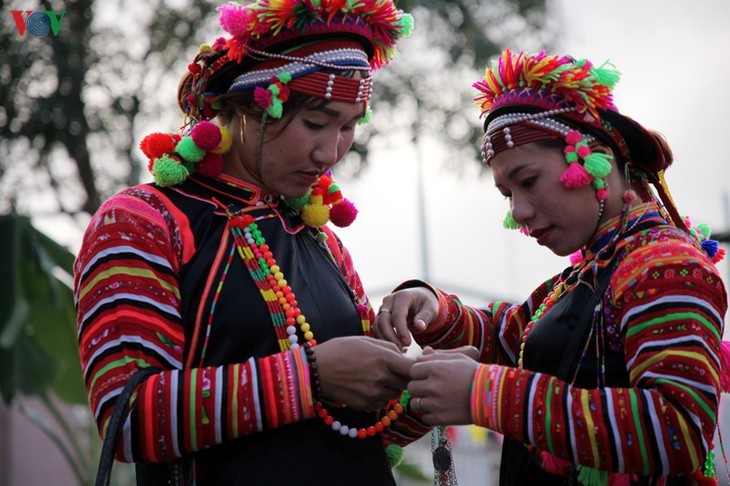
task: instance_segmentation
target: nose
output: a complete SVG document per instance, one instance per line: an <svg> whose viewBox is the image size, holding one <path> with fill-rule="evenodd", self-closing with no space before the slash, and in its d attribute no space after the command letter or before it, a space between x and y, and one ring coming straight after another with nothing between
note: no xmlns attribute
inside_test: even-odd
<svg viewBox="0 0 730 486"><path fill-rule="evenodd" d="M534 206L523 198L517 198L513 196L511 207L512 216L515 221L516 222L521 225L528 225L528 223L535 215L535 210Z"/></svg>
<svg viewBox="0 0 730 486"><path fill-rule="evenodd" d="M328 168L336 164L340 157L339 150L339 135L327 134L319 138L316 143L312 152L312 158L317 164Z"/></svg>

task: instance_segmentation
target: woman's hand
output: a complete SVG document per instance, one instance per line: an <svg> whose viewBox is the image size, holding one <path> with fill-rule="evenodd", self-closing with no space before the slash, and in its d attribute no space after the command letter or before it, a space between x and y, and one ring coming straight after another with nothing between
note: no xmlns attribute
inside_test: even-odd
<svg viewBox="0 0 730 486"><path fill-rule="evenodd" d="M394 343L400 347L411 345L410 330L421 331L425 330L438 314L439 307L437 298L432 291L424 287L415 287L397 291L385 297L377 315L374 326L374 333L377 338Z"/></svg>
<svg viewBox="0 0 730 486"><path fill-rule="evenodd" d="M413 360L404 356L394 344L362 336L348 336L329 340L314 347L315 354L323 396L329 400L342 403L360 410L379 410L385 407L390 400L399 398L408 383Z"/></svg>
<svg viewBox="0 0 730 486"><path fill-rule="evenodd" d="M477 354L475 348L469 347L446 351L435 351L427 347L411 369L411 381L408 386L411 397L410 404L411 410L421 414L424 421L432 425L460 425L472 423L470 402L472 381L479 363L470 357Z"/></svg>

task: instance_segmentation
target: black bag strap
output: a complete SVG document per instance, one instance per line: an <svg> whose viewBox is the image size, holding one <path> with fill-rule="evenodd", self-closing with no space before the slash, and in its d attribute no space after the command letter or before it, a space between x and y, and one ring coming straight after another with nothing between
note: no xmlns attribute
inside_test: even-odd
<svg viewBox="0 0 730 486"><path fill-rule="evenodd" d="M103 443L96 477L95 486L107 486L110 484L111 472L114 461L114 453L117 441L122 429L129 407L129 401L138 384L150 375L158 373L162 370L156 367L148 367L140 369L129 380L118 397L107 430Z"/></svg>

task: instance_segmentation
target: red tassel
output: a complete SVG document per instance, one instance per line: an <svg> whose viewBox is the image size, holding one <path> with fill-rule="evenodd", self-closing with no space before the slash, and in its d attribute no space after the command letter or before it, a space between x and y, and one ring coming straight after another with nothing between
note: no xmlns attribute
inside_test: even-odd
<svg viewBox="0 0 730 486"><path fill-rule="evenodd" d="M703 471L696 471L689 476L690 479L694 480L694 484L698 486L717 486L718 482L716 478L708 477L704 476Z"/></svg>
<svg viewBox="0 0 730 486"><path fill-rule="evenodd" d="M722 391L726 393L730 393L730 342L722 340L720 347L720 362L721 366L720 375L720 382Z"/></svg>
<svg viewBox="0 0 730 486"><path fill-rule="evenodd" d="M567 187L572 188L585 186L591 182L592 178L581 164L572 161L560 177L560 181Z"/></svg>
<svg viewBox="0 0 730 486"><path fill-rule="evenodd" d="M562 476L564 475L573 468L573 464L555 456L545 451L541 451L540 456L542 469L551 474Z"/></svg>
<svg viewBox="0 0 730 486"><path fill-rule="evenodd" d="M726 250L722 248L720 248L712 259L713 263L717 264L718 263L723 260L726 255Z"/></svg>

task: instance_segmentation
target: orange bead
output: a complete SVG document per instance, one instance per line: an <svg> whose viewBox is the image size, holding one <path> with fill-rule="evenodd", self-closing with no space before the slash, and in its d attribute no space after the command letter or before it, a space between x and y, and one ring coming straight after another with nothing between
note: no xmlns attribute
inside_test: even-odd
<svg viewBox="0 0 730 486"><path fill-rule="evenodd" d="M387 416L383 416L385 417L382 417L379 423L380 423L385 427L386 427L390 426L391 422L390 418Z"/></svg>
<svg viewBox="0 0 730 486"><path fill-rule="evenodd" d="M398 412L397 414L394 410L390 410L392 411L388 412L387 417L392 421L394 421L398 419Z"/></svg>
<svg viewBox="0 0 730 486"><path fill-rule="evenodd" d="M400 403L396 403L393 408L395 412L399 414L403 413L404 408Z"/></svg>
<svg viewBox="0 0 730 486"><path fill-rule="evenodd" d="M362 428L358 430L358 438L364 439L367 435L366 429Z"/></svg>
<svg viewBox="0 0 730 486"><path fill-rule="evenodd" d="M375 431L378 432L382 432L383 428L384 428L382 423L381 422L377 422L374 426Z"/></svg>
<svg viewBox="0 0 730 486"><path fill-rule="evenodd" d="M366 431L368 436L372 437L373 436L376 434L376 430L374 426L369 426Z"/></svg>

